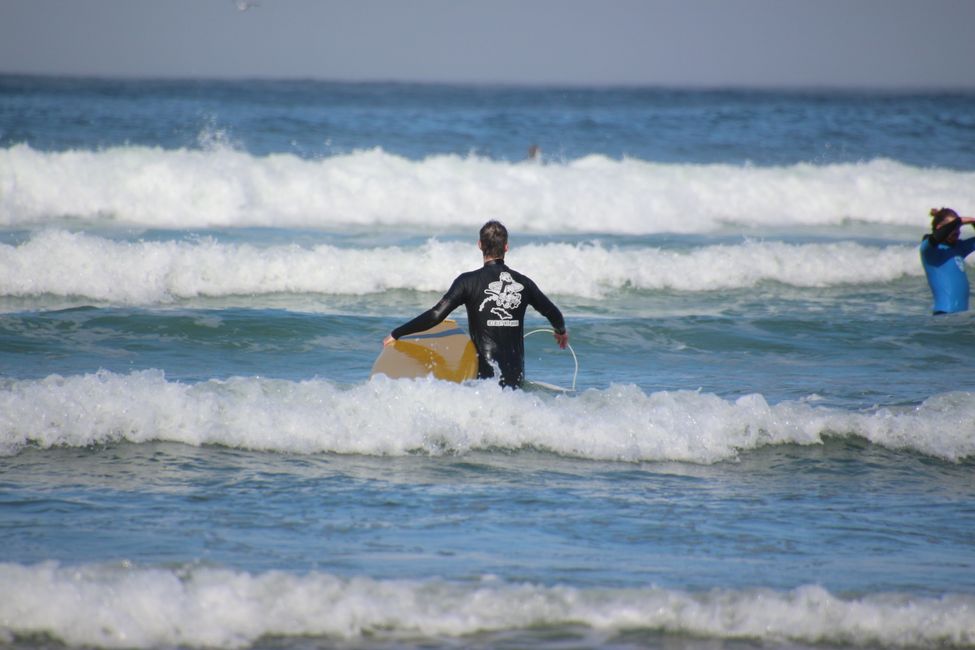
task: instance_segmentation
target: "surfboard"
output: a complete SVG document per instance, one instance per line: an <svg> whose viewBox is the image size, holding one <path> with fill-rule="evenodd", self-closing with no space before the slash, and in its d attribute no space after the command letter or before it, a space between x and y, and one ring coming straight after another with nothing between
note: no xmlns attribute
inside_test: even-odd
<svg viewBox="0 0 975 650"><path fill-rule="evenodd" d="M547 393L558 394L574 393L575 388L569 388L560 386L543 381L531 380L526 379L523 384L523 388L527 390L534 390Z"/></svg>
<svg viewBox="0 0 975 650"><path fill-rule="evenodd" d="M374 364L370 376L381 374L391 378L419 378L431 375L435 378L459 383L477 376L477 355L476 350L467 332L453 320L447 319L439 324L425 331L400 338L391 345L384 347Z"/></svg>

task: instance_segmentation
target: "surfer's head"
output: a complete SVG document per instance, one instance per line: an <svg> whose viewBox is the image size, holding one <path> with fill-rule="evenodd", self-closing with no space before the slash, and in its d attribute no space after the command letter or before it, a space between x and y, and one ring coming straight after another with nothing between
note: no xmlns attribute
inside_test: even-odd
<svg viewBox="0 0 975 650"><path fill-rule="evenodd" d="M932 218L932 228L936 229L947 220L956 219L960 218L956 211L950 208L944 207L939 209L933 208L929 211Z"/></svg>
<svg viewBox="0 0 975 650"><path fill-rule="evenodd" d="M506 227L498 221L492 220L484 224L480 230L479 237L479 246L485 259L503 259L505 253L508 249L508 235Z"/></svg>
<svg viewBox="0 0 975 650"><path fill-rule="evenodd" d="M939 209L932 208L929 213L932 217L932 233L941 230L953 230L948 237L948 241L957 240L962 225L960 216L952 208L943 207Z"/></svg>

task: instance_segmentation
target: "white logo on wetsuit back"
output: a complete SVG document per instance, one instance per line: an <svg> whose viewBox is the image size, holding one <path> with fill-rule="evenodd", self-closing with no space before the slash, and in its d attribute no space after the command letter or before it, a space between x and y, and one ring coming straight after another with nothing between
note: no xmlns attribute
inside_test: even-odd
<svg viewBox="0 0 975 650"><path fill-rule="evenodd" d="M516 309L521 303L521 292L525 286L516 282L508 272L501 272L498 281L489 283L488 287L484 292L489 296L480 304L479 311L483 311L486 304L491 303L495 305L490 311L497 316L498 320L492 319L487 321L487 326L515 327L519 325L519 321L514 319L512 314L507 310Z"/></svg>

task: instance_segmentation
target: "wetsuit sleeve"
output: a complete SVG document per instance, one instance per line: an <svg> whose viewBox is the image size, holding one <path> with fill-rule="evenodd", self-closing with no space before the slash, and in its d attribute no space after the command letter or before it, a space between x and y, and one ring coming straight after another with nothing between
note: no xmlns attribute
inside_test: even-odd
<svg viewBox="0 0 975 650"><path fill-rule="evenodd" d="M974 251L975 251L975 238L968 238L970 239L963 240L959 242L959 246L961 250L962 257L966 257Z"/></svg>
<svg viewBox="0 0 975 650"><path fill-rule="evenodd" d="M556 333L561 334L565 334L565 325L564 318L561 312L541 290L537 286L534 282L529 280L526 284L529 289L529 304L549 321Z"/></svg>
<svg viewBox="0 0 975 650"><path fill-rule="evenodd" d="M427 330L443 321L455 308L464 303L465 292L462 278L457 277L447 292L435 306L408 322L393 330L391 336L397 340L403 336Z"/></svg>

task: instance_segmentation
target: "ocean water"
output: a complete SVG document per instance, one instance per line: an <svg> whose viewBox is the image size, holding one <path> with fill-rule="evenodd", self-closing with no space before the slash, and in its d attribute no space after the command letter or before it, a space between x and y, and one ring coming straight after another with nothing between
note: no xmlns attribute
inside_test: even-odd
<svg viewBox="0 0 975 650"><path fill-rule="evenodd" d="M975 315L934 316L916 248L933 206L975 215L975 94L496 87L296 82L152 81L0 77L0 645L19 650L66 648L396 648L975 648ZM476 230L492 217L511 229L510 265L532 277L565 313L578 366L574 392L503 390L491 382L369 379L370 369L389 330L432 305L458 273L479 266ZM570 387L575 363L545 335L526 339L528 378Z"/></svg>

